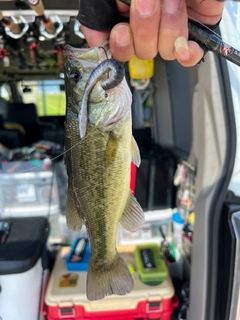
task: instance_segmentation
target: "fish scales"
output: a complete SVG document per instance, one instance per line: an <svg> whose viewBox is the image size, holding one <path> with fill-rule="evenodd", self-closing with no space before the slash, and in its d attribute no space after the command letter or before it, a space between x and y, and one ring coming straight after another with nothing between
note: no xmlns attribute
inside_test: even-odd
<svg viewBox="0 0 240 320"><path fill-rule="evenodd" d="M134 231L142 227L144 221L144 217L142 209L130 191L130 170L131 160L138 165L140 164L140 157L138 148L132 136L131 121L131 94L125 79L120 79L118 68L119 63L112 59L106 60L105 52L101 48L83 49L76 49L66 45L65 54L65 60L67 107L65 126L65 160L68 177L68 190L66 214L68 227L72 230L80 230L84 223L87 229L91 251L87 280L87 299L92 300L101 299L108 295L115 294L122 295L130 292L133 287L133 281L125 263L116 250L116 232L119 221L127 230ZM113 75L116 79L113 86L111 79Z"/></svg>

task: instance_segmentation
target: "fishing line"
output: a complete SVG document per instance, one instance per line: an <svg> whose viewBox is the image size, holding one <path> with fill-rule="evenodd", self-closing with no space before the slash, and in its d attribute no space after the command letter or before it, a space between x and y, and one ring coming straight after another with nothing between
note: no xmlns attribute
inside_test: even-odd
<svg viewBox="0 0 240 320"><path fill-rule="evenodd" d="M231 44L224 40L219 34L203 23L190 15L187 14L182 12L179 10L176 11L176 12L183 15L189 19L191 19L191 20L196 22L202 26L216 36L221 40L225 42L226 44L231 45ZM159 5L163 8L165 8L165 6L161 4Z"/></svg>
<svg viewBox="0 0 240 320"><path fill-rule="evenodd" d="M108 57L107 50L105 49L105 45L108 45L109 41L108 40L106 41L102 44L103 45L98 48L103 49L106 56L106 60L107 60L111 59ZM108 71L108 80L110 77L110 71ZM105 97L107 97L107 93L105 93Z"/></svg>
<svg viewBox="0 0 240 320"><path fill-rule="evenodd" d="M106 49L102 46L99 47L101 50L102 48L106 56L106 59L109 59L107 53Z"/></svg>
<svg viewBox="0 0 240 320"><path fill-rule="evenodd" d="M54 161L65 154L73 149L82 143L83 140L88 137L91 133L97 129L97 127L94 127L84 138L74 145L57 156L49 160L52 162ZM31 172L36 169L42 167L42 163L41 165L35 166L30 169L27 169L16 173L20 173Z"/></svg>

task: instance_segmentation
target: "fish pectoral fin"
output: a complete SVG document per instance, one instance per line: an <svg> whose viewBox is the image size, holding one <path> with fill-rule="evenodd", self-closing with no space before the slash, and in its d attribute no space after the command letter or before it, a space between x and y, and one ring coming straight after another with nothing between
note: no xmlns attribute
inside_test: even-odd
<svg viewBox="0 0 240 320"><path fill-rule="evenodd" d="M141 160L139 149L137 144L133 136L132 135L131 144L131 150L132 158L132 162L138 167L140 166Z"/></svg>
<svg viewBox="0 0 240 320"><path fill-rule="evenodd" d="M106 263L102 266L96 266L92 262L90 257L87 278L87 288L86 292L88 300L92 301L102 299L106 296L114 294L119 295L124 295L132 291L133 287L133 280L127 266L125 262L117 252L116 255L112 262L108 264Z"/></svg>
<svg viewBox="0 0 240 320"><path fill-rule="evenodd" d="M83 223L83 222L77 210L74 200L74 195L72 189L69 188L68 191L66 206L66 220L68 229L72 231L77 231L81 230Z"/></svg>
<svg viewBox="0 0 240 320"><path fill-rule="evenodd" d="M129 201L128 202L126 206L123 214L119 222L122 224L123 228L124 228L129 231L133 232L138 230L141 229L144 223L144 213L142 208L135 197L130 193Z"/></svg>

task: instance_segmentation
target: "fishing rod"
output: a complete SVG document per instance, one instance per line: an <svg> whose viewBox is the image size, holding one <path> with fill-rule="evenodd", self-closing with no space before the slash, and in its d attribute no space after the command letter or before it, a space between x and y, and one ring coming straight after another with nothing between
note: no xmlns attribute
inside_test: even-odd
<svg viewBox="0 0 240 320"><path fill-rule="evenodd" d="M3 60L5 67L9 67L10 63L9 57L10 53L10 52L5 49L6 39L5 40L5 35L9 36L10 38L8 40L8 44L11 48L11 51L12 55L19 58L20 66L21 69L26 69L27 65L24 57L19 47L18 40L19 39L28 31L29 27L28 23L27 23L23 17L19 16L17 20L15 17L5 17L2 12L1 10L0 13L0 19L1 23L5 30L4 36L1 32L0 41L0 59L4 59Z"/></svg>
<svg viewBox="0 0 240 320"><path fill-rule="evenodd" d="M40 18L44 26L46 31L50 34L54 34L56 31L56 29L54 25L49 18L47 18L44 12L45 12L45 10L42 0L28 0L26 1L29 6Z"/></svg>
<svg viewBox="0 0 240 320"><path fill-rule="evenodd" d="M188 22L189 36L189 40L193 40L202 46L207 50L205 51L212 51L219 56L224 58L224 59L228 60L237 65L240 66L240 51L236 49L222 40L221 37L210 29L204 28L204 24L201 28L201 25L195 26L194 22ZM123 3L129 6L131 5L131 0L119 0Z"/></svg>
<svg viewBox="0 0 240 320"><path fill-rule="evenodd" d="M34 33L32 29L32 24L28 24L23 18L24 17L19 17L19 21L14 17L4 17L2 12L0 10L0 19L5 30L6 35L7 35L16 40L22 38L26 33L26 42L28 46L31 60L33 66L37 66L37 51L36 53L37 45L37 38L38 37L34 36ZM3 36L0 40L1 44L0 45L0 59L4 57L6 62L6 58L9 54L9 52L5 50L4 46L6 41L5 42ZM18 57L19 57L20 64L22 69L26 69L26 63L24 60L23 56L19 53Z"/></svg>
<svg viewBox="0 0 240 320"><path fill-rule="evenodd" d="M37 33L34 27L34 25L32 22L29 26L29 29L27 33L26 32L25 42L28 47L29 51L29 53L32 64L33 67L37 67L38 63L38 50L37 52L38 46L38 40Z"/></svg>
<svg viewBox="0 0 240 320"><path fill-rule="evenodd" d="M4 17L2 12L0 10L0 19L2 23L2 24L5 28L9 28L10 31L14 34L19 34L21 33L21 29L19 25L19 24L14 23L13 19L9 17Z"/></svg>
<svg viewBox="0 0 240 320"><path fill-rule="evenodd" d="M61 21L58 17L55 17L56 22L57 26L52 22L50 18L48 18L45 14L45 9L42 0L26 0L26 2L29 6L37 15L41 20L42 24L40 27L40 31L42 35L49 39L53 39L54 38L62 31L63 27L63 25Z"/></svg>
<svg viewBox="0 0 240 320"><path fill-rule="evenodd" d="M9 67L10 63L9 57L8 57L10 54L10 52L6 50L5 45L6 45L6 41L5 37L4 28L3 26L0 26L0 60L4 61L3 62L4 67Z"/></svg>
<svg viewBox="0 0 240 320"><path fill-rule="evenodd" d="M0 20L5 29L6 34L11 37L15 39L19 39L20 38L26 33L28 29L28 25L23 17L21 16L17 19L14 17L5 17L2 12L1 10L0 12Z"/></svg>
<svg viewBox="0 0 240 320"><path fill-rule="evenodd" d="M56 58L59 68L62 69L64 68L64 54L63 54L66 43L66 36L65 32L61 32L61 34L56 37L54 43L54 50L51 51L56 54Z"/></svg>

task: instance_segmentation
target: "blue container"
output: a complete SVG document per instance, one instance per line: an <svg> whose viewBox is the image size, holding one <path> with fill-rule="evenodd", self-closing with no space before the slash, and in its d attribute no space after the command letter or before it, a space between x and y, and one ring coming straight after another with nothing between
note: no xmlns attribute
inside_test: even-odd
<svg viewBox="0 0 240 320"><path fill-rule="evenodd" d="M66 266L69 272L70 271L87 271L88 269L88 264L90 256L90 245L88 239L84 238L77 238L72 245L70 252L66 260ZM86 241L86 245L84 251L83 250L81 261L77 261L77 259L74 259L75 255L74 254L76 248L78 244L82 239Z"/></svg>

